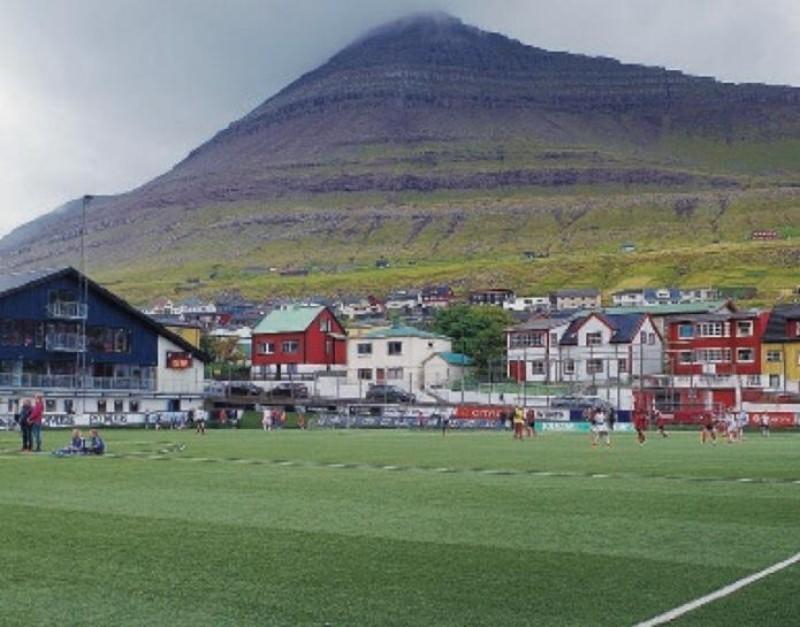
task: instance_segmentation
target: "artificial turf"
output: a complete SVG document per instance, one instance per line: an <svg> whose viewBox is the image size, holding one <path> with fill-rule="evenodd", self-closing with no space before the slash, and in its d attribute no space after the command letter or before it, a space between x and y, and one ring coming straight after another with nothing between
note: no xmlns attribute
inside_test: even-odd
<svg viewBox="0 0 800 627"><path fill-rule="evenodd" d="M107 431L110 456L103 458L65 458L17 453L15 434L0 434L0 565L0 624L157 625L633 625L800 552L800 435L748 436L744 443L700 446L696 434L680 433L637 446L632 435L619 435L611 448L590 448L586 435L546 434L532 441L512 442L509 434L386 431L304 432L211 431L206 437L179 431ZM682 618L681 625L797 625L800 612L800 567L795 566ZM46 432L50 449L67 443L68 433Z"/></svg>

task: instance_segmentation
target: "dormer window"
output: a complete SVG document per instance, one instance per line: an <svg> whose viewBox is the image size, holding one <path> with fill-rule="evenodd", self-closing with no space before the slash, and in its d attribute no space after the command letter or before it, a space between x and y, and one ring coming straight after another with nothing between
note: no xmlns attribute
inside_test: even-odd
<svg viewBox="0 0 800 627"><path fill-rule="evenodd" d="M602 344L602 332L594 332L592 333L586 333L586 346L598 346Z"/></svg>

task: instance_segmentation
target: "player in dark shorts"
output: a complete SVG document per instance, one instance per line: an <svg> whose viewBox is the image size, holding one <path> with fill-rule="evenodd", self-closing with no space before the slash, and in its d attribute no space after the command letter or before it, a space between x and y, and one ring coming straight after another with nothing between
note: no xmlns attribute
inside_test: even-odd
<svg viewBox="0 0 800 627"><path fill-rule="evenodd" d="M446 436L448 430L450 425L450 416L446 408L441 415L441 420L442 436Z"/></svg>
<svg viewBox="0 0 800 627"><path fill-rule="evenodd" d="M656 426L659 434L664 438L669 437L665 429L666 424L666 420L658 409L652 409L652 419Z"/></svg>
<svg viewBox="0 0 800 627"><path fill-rule="evenodd" d="M703 445L710 439L714 446L716 443L715 420L712 412L709 411L704 413L702 417L701 442Z"/></svg>
<svg viewBox="0 0 800 627"><path fill-rule="evenodd" d="M529 408L526 413L526 433L528 438L535 437L536 435L535 425L536 417L536 413L533 408Z"/></svg>

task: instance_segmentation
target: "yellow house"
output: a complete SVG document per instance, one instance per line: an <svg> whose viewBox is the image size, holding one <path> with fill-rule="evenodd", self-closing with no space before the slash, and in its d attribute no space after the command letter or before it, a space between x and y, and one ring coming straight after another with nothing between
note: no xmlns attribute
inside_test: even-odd
<svg viewBox="0 0 800 627"><path fill-rule="evenodd" d="M766 329L762 339L761 363L762 373L766 383L770 389L790 392L800 392L800 305L776 305L770 314Z"/></svg>
<svg viewBox="0 0 800 627"><path fill-rule="evenodd" d="M197 348L200 348L200 345L202 332L200 327L195 325L184 323L168 323L164 325L168 330L178 335Z"/></svg>

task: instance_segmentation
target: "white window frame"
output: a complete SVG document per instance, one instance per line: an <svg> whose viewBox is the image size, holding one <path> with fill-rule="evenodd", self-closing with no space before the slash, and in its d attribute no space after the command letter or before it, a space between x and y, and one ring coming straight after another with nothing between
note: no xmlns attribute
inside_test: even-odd
<svg viewBox="0 0 800 627"><path fill-rule="evenodd" d="M603 359L597 358L593 358L591 359L587 359L586 364L586 371L588 375L595 374L600 374L604 373L604 366Z"/></svg>
<svg viewBox="0 0 800 627"><path fill-rule="evenodd" d="M357 379L364 381L369 381L373 380L373 370L370 368L358 368L357 371Z"/></svg>
<svg viewBox="0 0 800 627"><path fill-rule="evenodd" d="M736 322L737 337L752 337L753 333L753 321L749 320L740 320Z"/></svg>
<svg viewBox="0 0 800 627"><path fill-rule="evenodd" d="M261 342L259 345L259 355L273 355L275 352L275 342Z"/></svg>
<svg viewBox="0 0 800 627"><path fill-rule="evenodd" d="M737 363L754 363L755 359L755 349L751 348L738 348L736 351L736 359ZM746 352L750 353L750 358L742 358L742 354Z"/></svg>
<svg viewBox="0 0 800 627"><path fill-rule="evenodd" d="M724 337L724 324L721 322L701 322L696 324L696 335L699 337Z"/></svg>
<svg viewBox="0 0 800 627"><path fill-rule="evenodd" d="M565 375L574 375L576 371L576 364L574 359L568 358L563 361L563 370Z"/></svg>
<svg viewBox="0 0 800 627"><path fill-rule="evenodd" d="M598 331L596 332L586 333L586 346L601 346L603 342L602 332Z"/></svg>
<svg viewBox="0 0 800 627"><path fill-rule="evenodd" d="M403 379L403 367L394 367L392 368L386 368L386 380L390 380L397 381Z"/></svg>
<svg viewBox="0 0 800 627"><path fill-rule="evenodd" d="M532 376L543 375L545 374L545 365L544 361L540 360L534 360L529 362L530 366L530 372Z"/></svg>
<svg viewBox="0 0 800 627"><path fill-rule="evenodd" d="M783 357L782 351L776 350L767 350L766 353L766 363L782 363Z"/></svg>

